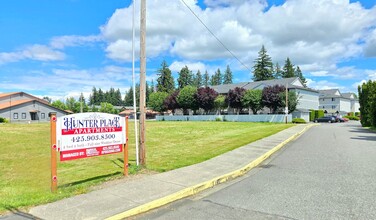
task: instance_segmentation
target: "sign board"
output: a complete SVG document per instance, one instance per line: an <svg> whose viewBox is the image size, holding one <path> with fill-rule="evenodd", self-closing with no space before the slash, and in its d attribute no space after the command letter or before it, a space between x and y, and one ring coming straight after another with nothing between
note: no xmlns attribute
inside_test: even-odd
<svg viewBox="0 0 376 220"><path fill-rule="evenodd" d="M126 143L125 130L125 120L120 116L111 114L94 112L92 113L83 113L67 115L57 118L56 130L57 146L60 152L60 160L63 161L76 159L122 152L122 146Z"/></svg>

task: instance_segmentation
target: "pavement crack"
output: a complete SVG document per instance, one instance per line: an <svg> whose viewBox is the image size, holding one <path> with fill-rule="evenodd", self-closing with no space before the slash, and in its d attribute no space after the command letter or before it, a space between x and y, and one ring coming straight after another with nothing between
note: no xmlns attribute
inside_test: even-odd
<svg viewBox="0 0 376 220"><path fill-rule="evenodd" d="M263 215L273 217L285 219L294 220L299 220L295 218L293 218L286 216L281 215L272 213L268 213L255 210L248 209L237 207L230 206L223 204L215 202L210 200L205 199L201 201L205 202L210 203L215 205L230 209L235 210L239 210L247 212L258 213L256 214Z"/></svg>

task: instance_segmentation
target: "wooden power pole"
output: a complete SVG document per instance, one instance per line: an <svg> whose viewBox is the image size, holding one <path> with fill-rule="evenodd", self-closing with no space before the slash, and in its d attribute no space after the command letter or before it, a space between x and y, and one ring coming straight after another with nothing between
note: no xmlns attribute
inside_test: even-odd
<svg viewBox="0 0 376 220"><path fill-rule="evenodd" d="M146 113L146 93L145 89L146 85L146 33L146 0L141 0L141 7L140 30L140 106L140 145L139 156L141 165L145 165L146 163L145 129Z"/></svg>

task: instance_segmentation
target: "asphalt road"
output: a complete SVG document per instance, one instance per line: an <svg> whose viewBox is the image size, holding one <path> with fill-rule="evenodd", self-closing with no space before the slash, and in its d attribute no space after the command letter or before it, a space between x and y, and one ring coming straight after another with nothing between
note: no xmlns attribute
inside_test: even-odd
<svg viewBox="0 0 376 220"><path fill-rule="evenodd" d="M218 186L192 197L184 199L148 213L132 218L133 219L230 219L376 219L376 134L362 128L358 122L347 122L349 123L323 124L312 128L296 140L290 143L262 165L241 178Z"/></svg>

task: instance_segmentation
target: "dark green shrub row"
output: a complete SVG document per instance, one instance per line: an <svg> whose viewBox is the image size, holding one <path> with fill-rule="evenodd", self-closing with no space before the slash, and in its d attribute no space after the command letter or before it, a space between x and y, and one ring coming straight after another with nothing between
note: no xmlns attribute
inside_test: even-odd
<svg viewBox="0 0 376 220"><path fill-rule="evenodd" d="M310 109L309 121L314 121L315 117L315 110Z"/></svg>
<svg viewBox="0 0 376 220"><path fill-rule="evenodd" d="M292 123L306 123L306 121L304 119L300 118L294 118L293 120L292 118Z"/></svg>

